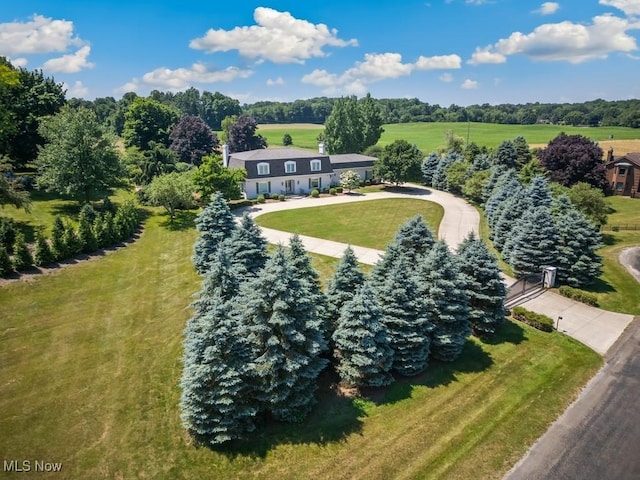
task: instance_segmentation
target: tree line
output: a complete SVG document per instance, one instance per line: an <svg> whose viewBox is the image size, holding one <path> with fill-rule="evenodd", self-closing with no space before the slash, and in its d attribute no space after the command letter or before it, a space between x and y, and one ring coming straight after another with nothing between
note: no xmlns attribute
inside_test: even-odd
<svg viewBox="0 0 640 480"><path fill-rule="evenodd" d="M299 237L293 235L287 249L280 245L270 256L259 228L246 213L237 225L223 197L219 193L195 220L200 235L194 246L193 264L203 278L202 288L192 306L193 314L185 327L181 406L181 415L184 426L197 441L211 446L244 437L268 418L288 422L302 422L314 407L319 374L331 364L343 385L350 388L382 387L392 383L396 375L411 376L425 372L430 361L451 362L460 356L470 334L492 335L503 321L505 288L495 259L483 242L471 234L453 254L443 241L437 241L420 216L414 217L401 227L370 275L363 275L351 247L346 249L325 292Z"/></svg>

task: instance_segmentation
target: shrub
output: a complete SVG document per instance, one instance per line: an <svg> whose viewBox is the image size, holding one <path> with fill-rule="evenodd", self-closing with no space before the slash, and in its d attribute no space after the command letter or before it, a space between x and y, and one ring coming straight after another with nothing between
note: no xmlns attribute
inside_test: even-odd
<svg viewBox="0 0 640 480"><path fill-rule="evenodd" d="M285 201L285 196L284 194L280 194L279 196L278 194L278 200L281 201Z"/></svg>
<svg viewBox="0 0 640 480"><path fill-rule="evenodd" d="M513 308L511 313L512 313L513 318L544 332L550 332L554 330L554 324L553 319L545 315L539 314L518 306Z"/></svg>
<svg viewBox="0 0 640 480"><path fill-rule="evenodd" d="M329 190L329 194L332 195L336 195L337 193L337 192L336 188L330 188Z"/></svg>
<svg viewBox="0 0 640 480"><path fill-rule="evenodd" d="M54 219L54 224L52 228L51 235L51 249L54 257L54 261L62 260L66 257L67 247L66 247L64 235L65 231L65 227L61 217L57 216Z"/></svg>
<svg viewBox="0 0 640 480"><path fill-rule="evenodd" d="M229 202L229 208L232 210L244 207L248 207L253 205L256 203L255 200L244 199L242 200L233 200Z"/></svg>
<svg viewBox="0 0 640 480"><path fill-rule="evenodd" d="M339 192L340 194L343 193L343 187L341 186L339 186L335 188L338 194Z"/></svg>
<svg viewBox="0 0 640 480"><path fill-rule="evenodd" d="M0 276L5 276L12 272L13 268L12 263L7 250L4 245L0 244Z"/></svg>
<svg viewBox="0 0 640 480"><path fill-rule="evenodd" d="M315 198L319 197L320 193L317 189L315 189L311 191L311 197Z"/></svg>
<svg viewBox="0 0 640 480"><path fill-rule="evenodd" d="M40 266L44 266L53 263L54 257L48 242L41 228L36 233L36 240L34 256L34 261L35 265Z"/></svg>
<svg viewBox="0 0 640 480"><path fill-rule="evenodd" d="M370 186L371 184L371 180L367 179L367 181L366 179L364 183L366 186Z"/></svg>
<svg viewBox="0 0 640 480"><path fill-rule="evenodd" d="M257 202L260 203L265 203L265 195L262 195L262 194L257 197Z"/></svg>
<svg viewBox="0 0 640 480"><path fill-rule="evenodd" d="M33 258L30 250L26 241L23 233L19 231L16 235L14 247L13 266L18 271L25 270L29 268L33 265Z"/></svg>
<svg viewBox="0 0 640 480"><path fill-rule="evenodd" d="M14 222L12 219L4 217L0 217L0 245L5 247L6 251L10 254L13 250L13 245L15 241L16 231Z"/></svg>
<svg viewBox="0 0 640 480"><path fill-rule="evenodd" d="M583 291L569 286L564 285L559 288L559 293L564 296L586 304L591 306L598 307L598 300L596 296L592 294Z"/></svg>

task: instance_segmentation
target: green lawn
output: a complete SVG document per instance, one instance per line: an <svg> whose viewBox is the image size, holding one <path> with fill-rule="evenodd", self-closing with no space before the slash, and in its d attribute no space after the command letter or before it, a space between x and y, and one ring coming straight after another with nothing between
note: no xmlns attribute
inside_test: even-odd
<svg viewBox="0 0 640 480"><path fill-rule="evenodd" d="M301 425L267 425L251 440L217 452L191 445L180 424L178 410L182 331L189 312L187 307L200 283L189 262L196 231L192 229L168 228L165 216L150 216L140 239L123 249L36 279L32 283L15 282L0 288L0 365L0 449L5 459L40 459L63 463L64 478L401 478L500 478L569 403L601 364L599 356L574 340L558 334L546 334L510 322L490 344L471 339L460 359L451 365L432 365L424 376L397 382L390 390L373 392L372 400L354 400L338 396L326 374L320 392L320 403L309 420ZM330 258L315 259L324 265L323 276L332 271Z"/></svg>
<svg viewBox="0 0 640 480"><path fill-rule="evenodd" d="M424 200L408 199L383 199L361 202L274 212L259 216L256 220L261 226L340 242L382 250L393 238L399 226L416 214L421 214L435 235L444 212L442 206Z"/></svg>
<svg viewBox="0 0 640 480"><path fill-rule="evenodd" d="M417 145L425 154L445 146L445 134L450 130L466 140L468 132L470 142L474 142L480 146L485 145L492 148L497 147L502 141L523 135L530 144L546 144L561 132L584 135L595 141L608 140L612 134L615 140L640 139L640 130L623 127L578 127L554 125L508 125L477 123L435 123L386 124L379 145L384 146L400 138ZM281 147L284 133L292 135L294 147L317 150L317 135L323 130L323 125L303 124L283 124L272 125L260 124L258 132L267 138L270 147Z"/></svg>

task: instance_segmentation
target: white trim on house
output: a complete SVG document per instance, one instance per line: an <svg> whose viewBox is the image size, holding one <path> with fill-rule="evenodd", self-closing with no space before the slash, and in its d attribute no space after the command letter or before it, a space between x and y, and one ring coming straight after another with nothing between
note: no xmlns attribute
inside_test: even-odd
<svg viewBox="0 0 640 480"><path fill-rule="evenodd" d="M261 179L246 179L242 186L242 190L245 197L249 199L258 197L258 195L267 193L272 196L281 194L286 195L309 195L314 188L321 190L330 187L334 178L332 174L321 173L301 176L272 177Z"/></svg>

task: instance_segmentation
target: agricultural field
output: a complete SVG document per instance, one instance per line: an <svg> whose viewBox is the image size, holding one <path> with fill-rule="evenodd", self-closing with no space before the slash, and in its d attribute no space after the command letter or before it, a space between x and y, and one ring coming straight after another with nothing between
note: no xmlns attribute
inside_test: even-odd
<svg viewBox="0 0 640 480"><path fill-rule="evenodd" d="M476 123L407 123L405 124L388 124L383 126L385 130L378 144L384 146L398 139L404 139L418 146L425 154L445 146L445 135L449 130L466 140L468 135L469 141L492 148L497 147L502 141L523 135L533 147L543 147L561 132L584 135L599 143L605 152L611 145L618 154L640 150L640 129L621 127L578 127L554 125L511 125ZM282 136L288 132L292 137L294 147L317 150L317 135L323 131L323 125L303 124L261 124L258 132L267 138L270 147L282 147Z"/></svg>
<svg viewBox="0 0 640 480"><path fill-rule="evenodd" d="M39 458L62 463L65 478L388 478L394 476L429 478L500 478L556 418L603 362L599 355L565 335L544 333L510 322L491 341L469 340L461 357L452 364L433 363L423 376L400 380L387 389L372 391L359 400L337 394L331 372L323 374L317 410L301 425L269 424L251 439L217 450L194 447L180 424L178 408L183 328L190 313L188 307L200 285L190 261L196 231L189 225L195 212L186 212L173 224L155 210L150 212L139 240L104 256L25 281L13 281L0 287L1 348L0 395L0 449L7 458ZM337 260L312 256L326 280ZM65 204L43 201L35 207L43 219Z"/></svg>

